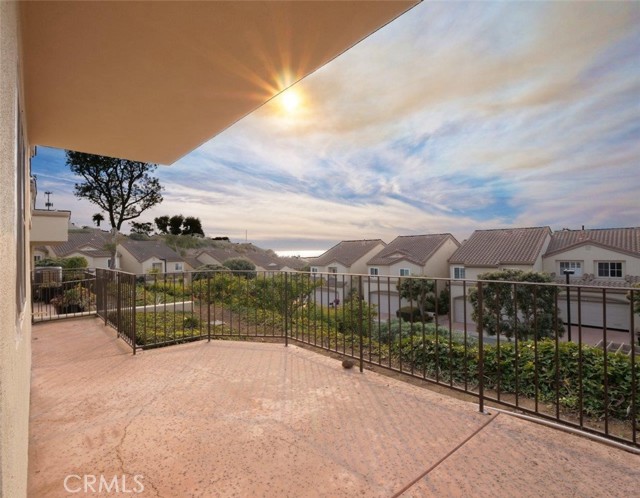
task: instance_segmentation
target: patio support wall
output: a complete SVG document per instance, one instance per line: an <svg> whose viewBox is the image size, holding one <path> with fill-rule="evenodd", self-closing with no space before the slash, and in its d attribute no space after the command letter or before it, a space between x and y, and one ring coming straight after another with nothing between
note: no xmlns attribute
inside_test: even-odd
<svg viewBox="0 0 640 498"><path fill-rule="evenodd" d="M31 348L30 290L26 275L29 262L29 189L25 187L22 203L17 195L19 155L26 153L27 147L19 148L18 136L20 85L18 27L18 3L1 1L0 6L0 247L0 497L20 498L26 496L28 449L28 438ZM24 240L20 242L21 231L15 222L19 218L24 219ZM29 185L28 168L25 172L25 184ZM21 209L25 209L23 218Z"/></svg>

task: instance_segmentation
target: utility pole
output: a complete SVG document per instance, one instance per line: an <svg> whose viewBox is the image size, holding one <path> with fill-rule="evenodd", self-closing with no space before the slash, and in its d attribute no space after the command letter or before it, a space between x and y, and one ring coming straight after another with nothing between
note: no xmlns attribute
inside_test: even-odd
<svg viewBox="0 0 640 498"><path fill-rule="evenodd" d="M52 194L52 192L50 191L46 191L45 194L47 196L47 200L45 204L46 207L49 212L53 206L53 204L54 203L50 202L50 197Z"/></svg>

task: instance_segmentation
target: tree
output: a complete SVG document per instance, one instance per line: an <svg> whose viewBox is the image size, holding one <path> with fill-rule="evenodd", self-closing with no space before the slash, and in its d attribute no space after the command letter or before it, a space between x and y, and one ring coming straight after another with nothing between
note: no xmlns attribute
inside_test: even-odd
<svg viewBox="0 0 640 498"><path fill-rule="evenodd" d="M352 288L341 305L340 309L336 308L335 316L338 329L341 333L351 335L352 339L362 331L363 336L368 336L373 327L374 321L377 316L377 306L366 301L360 294L359 289Z"/></svg>
<svg viewBox="0 0 640 498"><path fill-rule="evenodd" d="M145 211L162 202L163 198L161 194L162 188L158 179L151 175L158 165L153 164L95 155L67 150L66 155L66 163L74 174L80 176L84 181L75 184L74 191L74 196L86 199L95 204L107 213L111 227L119 231L124 222L137 218Z"/></svg>
<svg viewBox="0 0 640 498"><path fill-rule="evenodd" d="M98 227L100 227L101 222L104 221L104 217L101 213L97 213L93 215L92 220L96 225Z"/></svg>
<svg viewBox="0 0 640 498"><path fill-rule="evenodd" d="M182 234L182 229L181 229L184 219L183 215L173 215L169 220L169 233L173 235L178 235Z"/></svg>
<svg viewBox="0 0 640 498"><path fill-rule="evenodd" d="M153 234L153 226L151 222L130 222L131 234L135 234L142 235L149 237Z"/></svg>
<svg viewBox="0 0 640 498"><path fill-rule="evenodd" d="M433 306L435 293L435 281L424 278L402 278L396 286L401 297L408 300L417 307L420 313L421 322L427 322L427 317L428 305L430 302Z"/></svg>
<svg viewBox="0 0 640 498"><path fill-rule="evenodd" d="M170 220L169 216L159 216L161 217L156 217L154 220L156 226L159 233L164 234L168 234L169 232L169 220Z"/></svg>
<svg viewBox="0 0 640 498"><path fill-rule="evenodd" d="M189 216L184 219L182 227L183 225L182 235L199 235L204 237L204 233L202 227L200 219L195 217L189 217Z"/></svg>
<svg viewBox="0 0 640 498"><path fill-rule="evenodd" d="M531 285L526 283L553 283L553 279L547 274L517 270L505 270L480 274L478 279L492 281L482 283L482 326L489 335L503 335L510 339L514 337L524 340L535 338L555 337L556 329L561 336L565 330L556 304L558 288L552 285ZM478 288L474 286L469 293L469 298L473 308L472 317L477 324L480 320L480 298Z"/></svg>
<svg viewBox="0 0 640 498"><path fill-rule="evenodd" d="M242 258L230 258L223 262L223 266L233 271L233 274L237 276L242 276L249 279L256 277L255 265L250 261L246 259Z"/></svg>

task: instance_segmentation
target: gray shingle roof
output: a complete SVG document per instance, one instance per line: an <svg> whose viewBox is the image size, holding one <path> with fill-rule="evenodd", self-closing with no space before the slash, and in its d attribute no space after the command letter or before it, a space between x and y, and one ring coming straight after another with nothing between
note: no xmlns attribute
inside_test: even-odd
<svg viewBox="0 0 640 498"><path fill-rule="evenodd" d="M356 240L342 241L334 246L318 257L311 261L311 264L317 266L324 266L333 262L337 262L347 267L349 267L379 244L386 245L381 239L372 239L368 240Z"/></svg>
<svg viewBox="0 0 640 498"><path fill-rule="evenodd" d="M56 245L51 247L53 253L58 257L64 257L85 247L89 246L97 250L104 250L104 246L112 241L112 236L110 233L94 229L89 229L88 231L78 232L70 231L68 234L68 241L62 244Z"/></svg>
<svg viewBox="0 0 640 498"><path fill-rule="evenodd" d="M279 270L287 264L275 255L272 255L250 244L246 244L239 248L233 246L226 248L206 248L198 252L198 254L206 253L218 261L222 264L227 260L233 258L242 258L250 261L255 265L263 268L266 270Z"/></svg>
<svg viewBox="0 0 640 498"><path fill-rule="evenodd" d="M581 230L562 230L553 233L549 246L545 254L547 256L560 252L585 244L592 244L640 257L640 227L626 228L591 229Z"/></svg>
<svg viewBox="0 0 640 498"><path fill-rule="evenodd" d="M149 241L139 241L128 239L126 239L119 244L122 246L139 262L143 262L153 257L160 259L165 259L169 262L184 262L183 258L179 255L162 241L151 240Z"/></svg>
<svg viewBox="0 0 640 498"><path fill-rule="evenodd" d="M534 227L531 228L497 229L491 230L476 230L467 241L463 242L450 258L448 263L457 264L462 264L466 266L486 266L495 267L507 264L518 264L527 265L534 264L543 249L546 236L551 234L550 227Z"/></svg>
<svg viewBox="0 0 640 498"><path fill-rule="evenodd" d="M449 233L443 234L435 234L408 236L399 236L391 242L380 252L367 262L368 265L390 265L401 260L407 260L423 266L428 260L447 239L451 239L458 245L457 240Z"/></svg>

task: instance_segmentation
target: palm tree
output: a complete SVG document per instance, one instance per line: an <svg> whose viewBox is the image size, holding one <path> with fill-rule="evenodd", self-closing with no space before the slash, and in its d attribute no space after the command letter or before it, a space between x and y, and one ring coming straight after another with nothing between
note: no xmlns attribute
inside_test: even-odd
<svg viewBox="0 0 640 498"><path fill-rule="evenodd" d="M100 223L105 219L103 215L101 213L97 213L93 215L92 219L94 223L95 223L97 227L100 227Z"/></svg>

